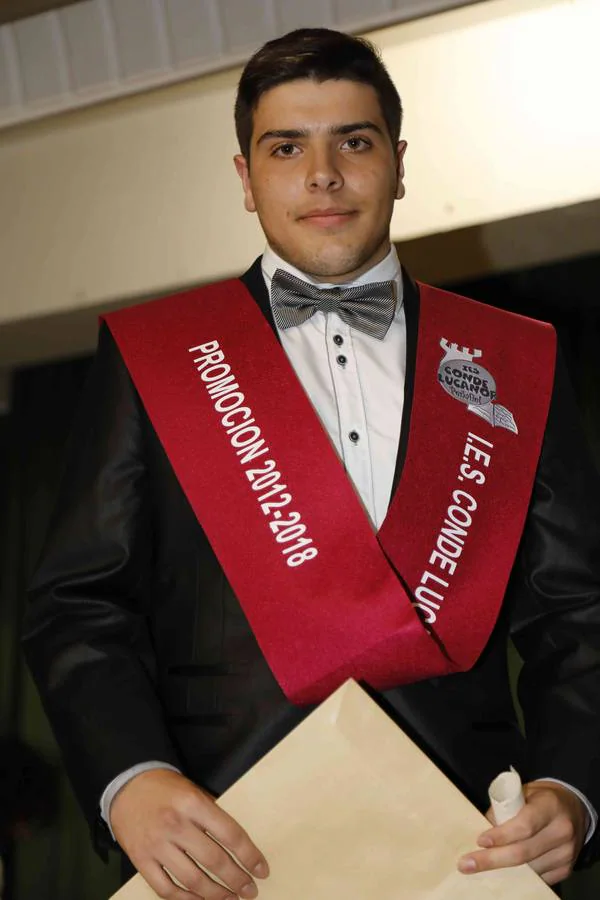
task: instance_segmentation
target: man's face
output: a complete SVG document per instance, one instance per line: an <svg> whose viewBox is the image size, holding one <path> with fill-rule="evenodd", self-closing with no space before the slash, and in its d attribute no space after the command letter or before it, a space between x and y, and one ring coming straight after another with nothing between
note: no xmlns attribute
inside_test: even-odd
<svg viewBox="0 0 600 900"><path fill-rule="evenodd" d="M281 257L302 271L324 281L335 283L352 279L384 258L390 248L389 225L395 199L403 196L403 157L406 145L402 141L393 149L375 90L370 86L346 80L330 80L320 83L307 79L299 79L276 87L262 95L255 112L249 164L242 155L235 156L235 165L243 183L246 210L257 213L269 244Z"/></svg>

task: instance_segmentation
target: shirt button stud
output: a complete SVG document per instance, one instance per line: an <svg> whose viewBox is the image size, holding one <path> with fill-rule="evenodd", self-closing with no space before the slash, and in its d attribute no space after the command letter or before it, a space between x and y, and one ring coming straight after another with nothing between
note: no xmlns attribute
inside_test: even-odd
<svg viewBox="0 0 600 900"><path fill-rule="evenodd" d="M338 346L341 346L343 343L343 338L340 334L336 334L333 338L334 343Z"/></svg>
<svg viewBox="0 0 600 900"><path fill-rule="evenodd" d="M359 441L360 437L358 432L354 430L349 433L349 438L352 442L356 444Z"/></svg>
<svg viewBox="0 0 600 900"><path fill-rule="evenodd" d="M347 357L343 355L339 355L336 359L337 363L341 366L345 366L347 362Z"/></svg>

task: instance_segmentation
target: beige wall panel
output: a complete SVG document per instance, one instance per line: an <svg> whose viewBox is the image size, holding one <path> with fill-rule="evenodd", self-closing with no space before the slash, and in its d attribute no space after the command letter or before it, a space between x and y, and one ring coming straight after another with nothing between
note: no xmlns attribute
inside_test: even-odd
<svg viewBox="0 0 600 900"><path fill-rule="evenodd" d="M237 71L205 78L6 132L0 142L0 325L108 304L237 273L262 249L262 237L254 218L243 212L240 189L230 161L236 147L231 117ZM406 102L407 194L393 221L393 239L406 240L600 198L600 126L595 95L600 79L600 63L593 44L600 29L600 4L594 0L493 0L374 34Z"/></svg>

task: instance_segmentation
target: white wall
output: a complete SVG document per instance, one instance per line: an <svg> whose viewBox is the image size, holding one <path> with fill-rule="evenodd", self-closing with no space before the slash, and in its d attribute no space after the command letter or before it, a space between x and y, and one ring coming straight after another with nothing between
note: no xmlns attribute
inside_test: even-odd
<svg viewBox="0 0 600 900"><path fill-rule="evenodd" d="M600 196L600 116L598 98L600 87L600 2L596 0L537 0L498 0L380 33L385 59L405 100L408 149L409 192L405 203L398 205L393 227L397 239L515 216L555 206L568 205Z"/></svg>
<svg viewBox="0 0 600 900"><path fill-rule="evenodd" d="M261 250L262 239L254 218L243 212L240 191L230 160L236 149L232 120L232 105L238 72L229 72L13 130L0 137L0 325L161 291L238 272ZM393 222L393 238L405 239L600 197L600 121L596 94L600 81L600 64L595 45L600 29L600 3L595 0L493 0L374 34L405 101L408 197L399 204Z"/></svg>

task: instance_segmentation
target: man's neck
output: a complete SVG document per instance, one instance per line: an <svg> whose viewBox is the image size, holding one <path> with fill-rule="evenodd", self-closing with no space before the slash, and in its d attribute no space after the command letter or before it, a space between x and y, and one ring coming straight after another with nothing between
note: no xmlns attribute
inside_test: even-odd
<svg viewBox="0 0 600 900"><path fill-rule="evenodd" d="M268 286L276 269L282 269L300 279L323 288L338 286L342 284L352 286L360 284L398 279L400 275L400 265L395 247L392 245L385 257L360 274L342 282L328 282L319 277L304 272L285 260L268 245L263 255L262 267Z"/></svg>

